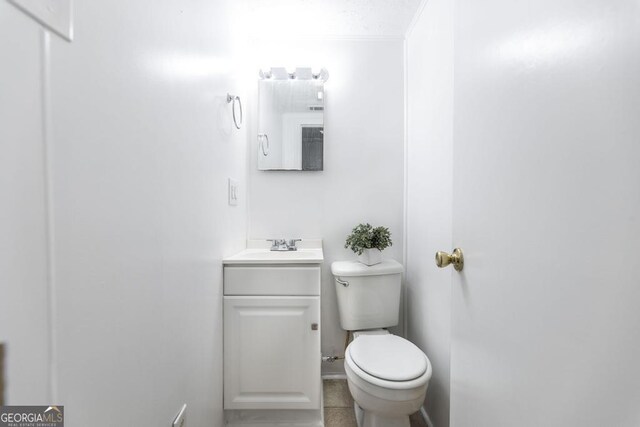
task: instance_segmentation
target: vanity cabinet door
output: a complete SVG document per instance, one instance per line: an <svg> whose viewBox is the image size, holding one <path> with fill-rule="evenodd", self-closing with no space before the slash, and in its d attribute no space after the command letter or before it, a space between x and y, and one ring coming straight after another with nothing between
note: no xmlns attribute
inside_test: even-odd
<svg viewBox="0 0 640 427"><path fill-rule="evenodd" d="M320 297L253 296L230 296L224 298L224 409L318 409L320 405L320 361L321 357L320 340Z"/></svg>

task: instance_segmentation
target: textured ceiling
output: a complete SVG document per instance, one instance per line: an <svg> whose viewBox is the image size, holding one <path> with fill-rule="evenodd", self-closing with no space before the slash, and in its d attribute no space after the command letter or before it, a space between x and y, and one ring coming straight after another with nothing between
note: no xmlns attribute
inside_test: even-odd
<svg viewBox="0 0 640 427"><path fill-rule="evenodd" d="M384 37L403 36L411 22L421 0L235 0L234 5L239 13L238 17L246 23L246 30L250 35L268 37L325 37L329 36L344 37Z"/></svg>

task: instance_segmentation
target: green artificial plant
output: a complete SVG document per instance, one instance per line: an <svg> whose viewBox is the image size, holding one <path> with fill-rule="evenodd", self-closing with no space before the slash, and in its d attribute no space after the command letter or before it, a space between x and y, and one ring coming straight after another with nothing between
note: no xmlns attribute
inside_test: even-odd
<svg viewBox="0 0 640 427"><path fill-rule="evenodd" d="M391 234L388 228L380 226L375 228L368 223L357 225L346 239L345 248L350 248L356 254L361 255L365 249L377 249L381 251L392 245Z"/></svg>

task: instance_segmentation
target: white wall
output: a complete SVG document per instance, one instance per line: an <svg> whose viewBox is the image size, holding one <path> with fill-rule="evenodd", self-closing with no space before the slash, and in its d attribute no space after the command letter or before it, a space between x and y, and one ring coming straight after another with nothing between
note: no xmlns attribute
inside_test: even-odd
<svg viewBox="0 0 640 427"><path fill-rule="evenodd" d="M433 376L428 389L425 407L435 426L441 427L449 425L449 401L451 269L441 270L437 268L433 259L435 252L441 250L450 252L452 237L452 154L453 132L453 2L448 0L429 0L417 16L407 36L406 64L407 70L407 149L406 153L407 195L407 262L406 284L407 294L407 337L419 346L428 356L433 366Z"/></svg>
<svg viewBox="0 0 640 427"><path fill-rule="evenodd" d="M222 425L222 257L243 248L246 237L246 132L233 129L226 94L241 89L231 76L233 51L227 2L165 0L153 3L124 0L103 3L75 2L75 41L71 43L51 37L49 86L51 125L54 251L57 347L53 361L58 382L55 403L66 405L69 426L113 426L114 419L95 416L113 410L124 425L168 425L182 403L187 403L190 426ZM22 170L10 169L16 186L2 184L3 200L17 199L7 224L19 226L22 246L11 255L16 260L8 280L21 280L30 287L12 288L12 292L39 296L43 273L42 234L42 151L37 142L41 119L37 97L39 89L38 26L13 12L5 19L6 2L2 2L1 21L21 19L24 23L10 27L20 33L3 34L2 53L11 52L20 69L1 72L24 89L13 97L21 103L14 116L21 118L16 133L34 129L36 134L24 136L26 147L13 140L9 153L24 159ZM227 176L240 180L241 195L238 207L227 207ZM9 392L10 402L43 403L36 386L28 393ZM44 338L40 314L33 314L31 340ZM34 374L45 371L39 357L32 362ZM17 160L2 156L3 170ZM20 51L8 45L9 38L20 41ZM9 325L15 335L19 319ZM3 101L2 118L7 117ZM29 306L23 299L18 307Z"/></svg>
<svg viewBox="0 0 640 427"><path fill-rule="evenodd" d="M49 318L47 267L47 245L44 167L44 152L41 86L42 59L41 50L41 31L31 20L5 1L0 1L0 52L3 59L0 68L0 195L0 341L7 344L7 404L46 404L49 397Z"/></svg>
<svg viewBox="0 0 640 427"><path fill-rule="evenodd" d="M325 118L324 172L282 172L257 170L257 146L255 121L249 132L250 152L250 182L249 235L256 239L280 237L323 238L325 259L322 275L322 350L325 355L343 355L345 333L340 329L334 283L330 271L332 261L355 258L355 254L343 248L345 238L354 226L361 222L387 226L391 229L394 245L383 253L402 262L403 194L403 42L399 40L339 40L287 42L278 41L256 44L252 58L259 67L286 66L292 68L298 66L326 67L331 75L325 86ZM342 363L323 365L323 373L343 372ZM252 81L257 89L257 67ZM257 102L257 92L252 99Z"/></svg>

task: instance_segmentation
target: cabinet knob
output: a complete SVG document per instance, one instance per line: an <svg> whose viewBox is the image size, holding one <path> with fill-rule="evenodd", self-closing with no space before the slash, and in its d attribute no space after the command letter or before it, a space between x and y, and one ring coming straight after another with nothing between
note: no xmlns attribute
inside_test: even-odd
<svg viewBox="0 0 640 427"><path fill-rule="evenodd" d="M311 326L311 330L315 331L318 330L318 323L312 323Z"/></svg>

